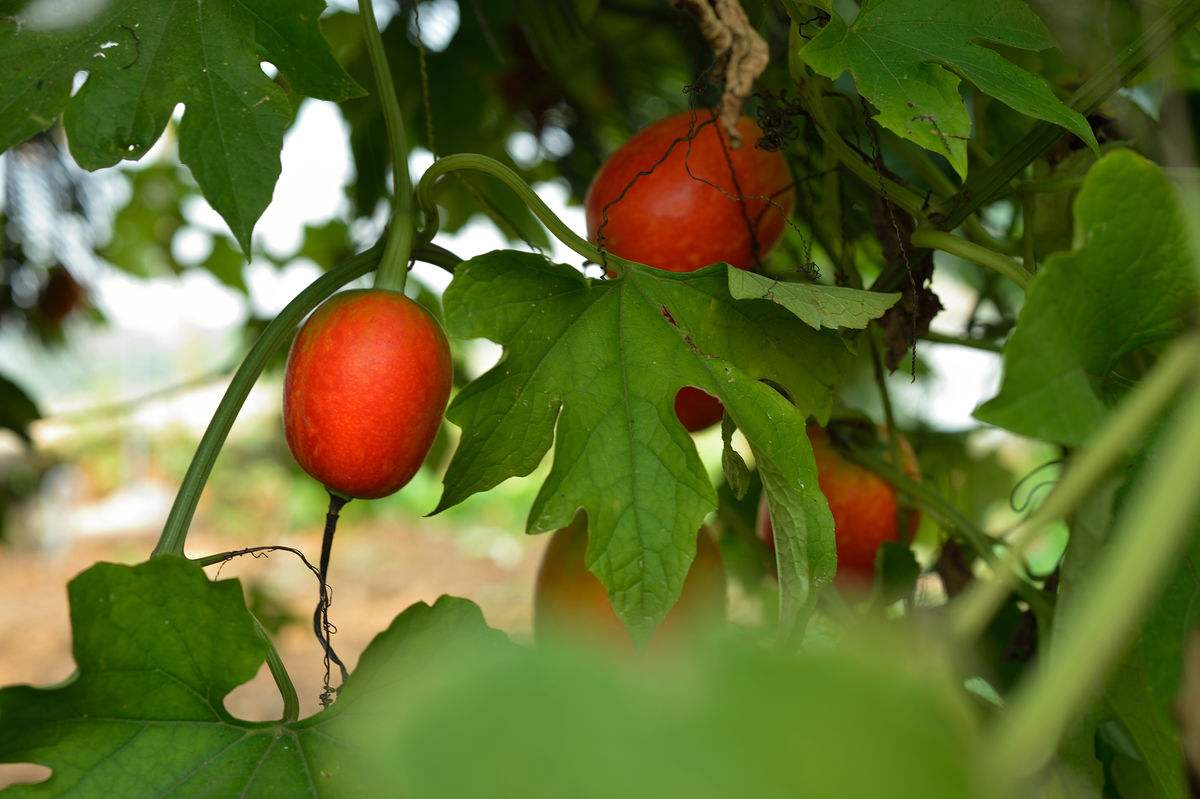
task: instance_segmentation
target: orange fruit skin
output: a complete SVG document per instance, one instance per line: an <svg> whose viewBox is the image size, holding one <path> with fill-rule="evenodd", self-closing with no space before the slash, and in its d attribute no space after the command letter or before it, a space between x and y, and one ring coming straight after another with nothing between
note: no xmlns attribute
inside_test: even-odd
<svg viewBox="0 0 1200 799"><path fill-rule="evenodd" d="M633 643L626 628L612 608L605 590L598 578L587 569L585 561L587 542L586 520L582 516L573 523L553 533L544 554L535 585L533 626L535 638L539 643L564 638L598 642L620 651L632 651ZM654 633L651 644L667 643L685 637L688 631L705 623L711 624L725 619L726 581L724 566L718 549L703 527L698 535L696 557L686 578L677 602Z"/></svg>
<svg viewBox="0 0 1200 799"><path fill-rule="evenodd" d="M834 522L837 559L837 580L840 585L860 585L874 578L876 552L886 542L910 538L919 523L920 515L917 511L904 512L905 525L902 531L897 524L897 496L893 487L874 473L846 459L830 442L825 429L810 424L807 431L812 446L818 474L819 487L827 499ZM774 550L774 538L765 493L759 509L757 529L759 537ZM902 435L899 440L903 468L910 477L919 478L919 471L915 453Z"/></svg>
<svg viewBox="0 0 1200 799"><path fill-rule="evenodd" d="M762 134L755 121L744 117L737 123L743 144L733 149L721 123L714 122L698 127L711 118L705 110L680 112L643 129L612 154L594 177L584 200L589 239L615 255L667 271L688 272L722 261L744 270L756 266L754 241L760 257L766 254L780 237L794 201L790 170L783 153L763 151L754 146ZM718 400L693 387L684 387L675 400L677 414L690 433L702 430L720 421L723 410ZM665 160L655 166L676 140L685 138L696 129L695 139L676 143ZM626 190L636 175L652 169L651 175L642 175ZM751 235L747 219L751 219L757 235ZM624 196L606 210L608 205L624 192ZM737 197L745 197L744 207Z"/></svg>
<svg viewBox="0 0 1200 799"><path fill-rule="evenodd" d="M589 239L618 256L669 271L688 272L721 261L746 270L756 265L753 243L756 239L760 257L778 241L794 200L789 167L783 153L760 150L755 145L763 133L754 121L744 116L737 125L743 143L733 149L720 122L710 122L707 110L679 112L643 129L613 153L596 174L584 198ZM654 169L651 174L641 176L609 210L602 243L599 239L606 206L618 197L637 173ZM699 129L689 146L685 140L675 145L663 162L655 165L676 139L685 139L692 129ZM757 236L751 236L747 218L756 223Z"/></svg>
<svg viewBox="0 0 1200 799"><path fill-rule="evenodd" d="M364 289L337 293L315 310L298 332L288 356L283 395L284 424L287 443L300 466L327 488L346 497L370 499L389 495L405 485L420 467L436 436L448 399L452 381L451 355L447 340L435 318L419 304L392 290Z"/></svg>

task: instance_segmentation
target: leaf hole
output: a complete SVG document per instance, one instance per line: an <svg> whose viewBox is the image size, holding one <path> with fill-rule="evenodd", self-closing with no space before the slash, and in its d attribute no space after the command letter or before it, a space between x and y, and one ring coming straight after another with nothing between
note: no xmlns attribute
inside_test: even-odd
<svg viewBox="0 0 1200 799"><path fill-rule="evenodd" d="M251 722L277 720L282 716L283 704L277 688L271 676L268 666L264 663L253 679L237 687L224 698L224 705L227 711L236 718Z"/></svg>
<svg viewBox="0 0 1200 799"><path fill-rule="evenodd" d="M53 773L51 769L45 766L31 763L5 763L0 765L0 789L18 785L36 784L46 781Z"/></svg>

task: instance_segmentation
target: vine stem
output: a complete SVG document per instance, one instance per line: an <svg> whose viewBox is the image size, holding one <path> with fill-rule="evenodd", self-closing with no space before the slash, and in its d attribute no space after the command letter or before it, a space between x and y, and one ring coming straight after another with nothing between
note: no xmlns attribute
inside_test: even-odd
<svg viewBox="0 0 1200 799"><path fill-rule="evenodd" d="M177 494L161 535L152 553L156 556L165 554L184 555L184 546L188 530L201 494L234 421L254 384L274 353L291 338L302 319L332 293L347 283L370 272L379 262L381 247L377 245L354 256L318 278L295 297L264 329L235 373L202 437ZM459 259L448 251L438 247L423 247L413 252L418 259L450 269Z"/></svg>
<svg viewBox="0 0 1200 799"><path fill-rule="evenodd" d="M964 640L971 640L978 636L998 609L1013 586L1018 566L1015 553L1022 552L1048 525L1069 515L1091 492L1099 480L1125 456L1131 444L1158 416L1185 383L1194 377L1200 367L1200 334L1192 334L1174 343L1162 356L1154 369L1128 396L1089 444L1079 451L1059 483L1040 506L1007 537L1012 552L1003 551L1001 561L993 566L995 573L992 579L977 581L953 603L950 625L955 635ZM1111 582L1110 588L1123 585Z"/></svg>
<svg viewBox="0 0 1200 799"><path fill-rule="evenodd" d="M901 137L893 136L896 149L900 155L925 181L936 196L943 199L953 196L957 189L955 183L937 166L924 149ZM971 241L1002 253L1015 254L1018 248L1014 242L994 236L987 230L977 216L973 214L965 219L962 226L964 233Z"/></svg>
<svg viewBox="0 0 1200 799"><path fill-rule="evenodd" d="M1193 533L1192 519L1200 503L1200 493L1177 487L1200 484L1200 461L1195 454L1200 447L1200 393L1192 390L1162 438L1159 455L1141 477L1080 597L1080 603L1072 609L1048 658L1042 660L1018 690L991 737L989 764L1011 781L1013 775L1032 775L1050 760L1068 723L1102 687L1105 679L1135 634L1137 625L1150 608ZM1196 360L1194 351L1187 373L1195 377Z"/></svg>
<svg viewBox="0 0 1200 799"><path fill-rule="evenodd" d="M419 181L415 191L417 202L424 216L424 224L421 231L421 243L431 241L436 234L440 225L436 202L436 187L441 177L454 172L473 171L493 176L517 195L552 235L569 248L589 261L601 263L619 273L633 263L598 248L577 234L548 207L519 175L495 159L474 153L461 153L442 157L427 169Z"/></svg>
<svg viewBox="0 0 1200 799"><path fill-rule="evenodd" d="M989 269L1011 280L1023 289L1027 289L1032 278L1020 262L982 246L947 232L922 225L913 233L910 240L914 246L941 250L972 262Z"/></svg>
<svg viewBox="0 0 1200 799"><path fill-rule="evenodd" d="M359 10L362 21L367 48L375 78L391 152L393 179L392 214L386 237L386 243L375 280L375 287L402 292L405 286L414 238L416 221L413 205L413 189L408 167L408 153L404 125L381 36L374 13L372 0L359 0Z"/></svg>
<svg viewBox="0 0 1200 799"><path fill-rule="evenodd" d="M1003 353L1003 344L984 339L954 336L933 331L929 331L919 337L928 342L966 347L993 353Z"/></svg>

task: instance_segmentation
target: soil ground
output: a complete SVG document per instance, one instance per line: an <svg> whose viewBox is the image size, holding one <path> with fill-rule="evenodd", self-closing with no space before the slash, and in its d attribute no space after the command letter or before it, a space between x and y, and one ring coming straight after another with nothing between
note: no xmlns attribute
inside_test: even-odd
<svg viewBox="0 0 1200 799"><path fill-rule="evenodd" d="M495 537L481 541L439 530L423 531L379 525L339 531L330 573L334 596L330 620L339 628L334 640L339 655L352 669L366 645L403 609L418 601L431 602L444 593L462 596L479 603L489 623L521 640L529 637L533 581L546 537ZM133 563L144 559L153 545L154 535L79 540L53 554L0 547L0 686L21 683L48 685L68 678L74 670L65 584L75 575L97 561ZM294 617L275 634L276 644L297 686L303 716L318 710L324 664L309 623L316 598L316 580L294 555L278 552L267 558L242 557L223 566L220 577L238 577L270 598L272 608ZM265 665L254 680L234 690L225 703L232 714L250 721L278 718L282 705ZM189 539L190 554L222 551L238 545L227 536L215 537L198 529ZM0 787L44 776L49 772L42 767L0 765ZM319 555L320 531L287 537L276 542L301 549L314 563Z"/></svg>

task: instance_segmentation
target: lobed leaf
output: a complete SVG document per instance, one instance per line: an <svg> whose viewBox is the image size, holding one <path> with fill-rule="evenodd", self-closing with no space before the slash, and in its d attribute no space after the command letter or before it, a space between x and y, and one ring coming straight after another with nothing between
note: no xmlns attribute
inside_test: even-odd
<svg viewBox="0 0 1200 799"><path fill-rule="evenodd" d="M1041 19L1021 0L868 0L849 25L834 13L826 27L799 51L799 56L817 72L833 80L849 71L860 93L878 109L877 121L894 133L946 158L961 177L967 176L967 142L971 134L971 121L958 90L960 76L1020 113L1060 125L1096 148L1096 139L1083 116L1062 103L1043 79L1018 67L978 41L1038 52L1053 45Z"/></svg>
<svg viewBox="0 0 1200 799"><path fill-rule="evenodd" d="M340 68L320 33L317 20L325 4L319 0L209 0L203 3L160 3L149 0L115 0L90 11L84 3L52 20L45 19L44 4L30 4L18 15L0 17L0 152L51 126L61 114L74 159L88 170L142 157L159 138L179 102L186 106L179 130L180 159L190 167L206 198L226 221L247 253L253 226L269 202L280 171L279 152L293 110L282 88L263 73L259 61L271 61L298 91L311 96L338 100L362 92ZM73 82L78 72L88 73L83 85L72 95Z"/></svg>
<svg viewBox="0 0 1200 799"><path fill-rule="evenodd" d="M462 263L445 295L446 322L451 335L462 338L485 337L506 347L497 366L459 392L446 416L463 430L460 444L447 470L439 511L511 477L532 473L554 442L554 464L530 511L528 531L545 532L567 525L583 507L589 519L588 568L604 583L616 611L636 635L647 635L675 602L694 554L696 530L716 505L716 495L691 439L674 414L673 400L681 386L695 386L717 397L751 445L770 495L784 514L776 537L797 547L782 575L797 622L814 589L833 577L832 520L819 489L804 427L808 415L824 420L851 353L836 335L815 331L771 302L732 300L725 264L682 275L637 266L619 279L598 281L529 253L495 252ZM787 393L792 403L762 382L765 378Z"/></svg>

